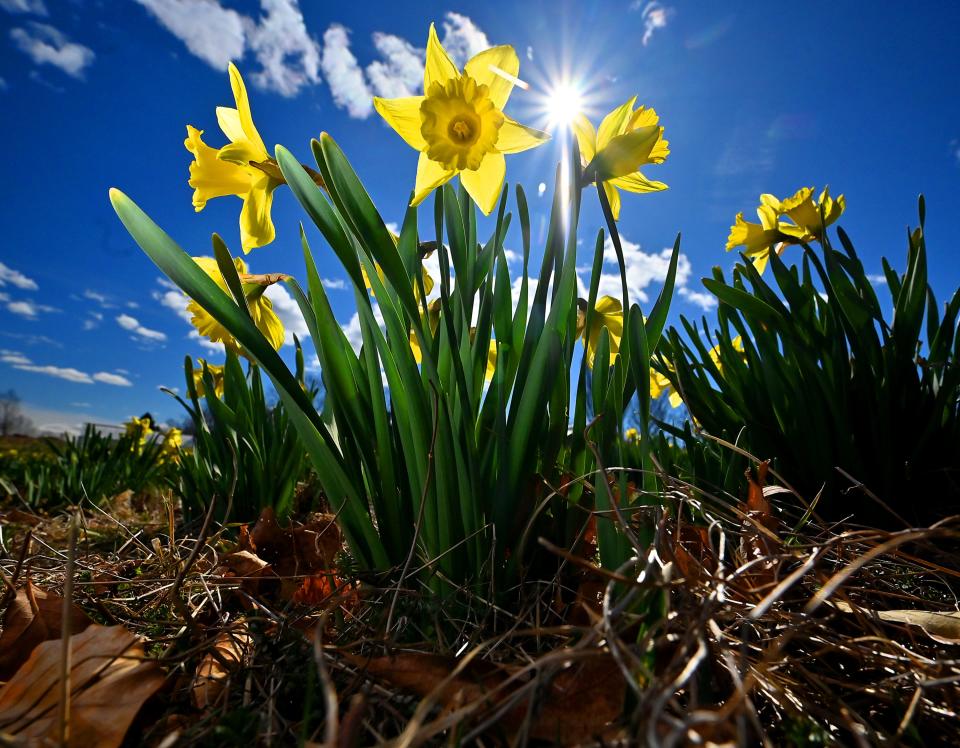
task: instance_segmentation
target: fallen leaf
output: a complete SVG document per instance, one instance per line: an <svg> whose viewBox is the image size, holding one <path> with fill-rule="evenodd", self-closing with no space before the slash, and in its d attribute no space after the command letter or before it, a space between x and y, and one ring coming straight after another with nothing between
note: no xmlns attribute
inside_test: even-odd
<svg viewBox="0 0 960 748"><path fill-rule="evenodd" d="M333 515L325 514L314 515L306 524L282 528L278 525L273 508L265 508L253 529L247 536L241 536L241 550L251 550L259 557L269 563L274 572L282 579L281 597L286 600L291 599L301 585L301 578L333 568L336 555L342 548L342 537Z"/></svg>
<svg viewBox="0 0 960 748"><path fill-rule="evenodd" d="M530 736L537 739L551 741L559 745L581 744L602 735L610 723L620 717L623 711L626 688L626 682L622 673L611 657L603 656L575 662L555 676L552 680L531 728ZM526 709L524 704L523 714L517 713L517 717L525 716Z"/></svg>
<svg viewBox="0 0 960 748"><path fill-rule="evenodd" d="M764 489L770 461L764 461L757 466L756 479L747 471L749 485L747 501L741 504L741 509L746 516L741 528L742 533L740 550L741 562L758 561L742 577L750 588L748 592L762 594L764 589L776 583L780 562L775 556L780 546L778 538L780 526L778 517L774 513Z"/></svg>
<svg viewBox="0 0 960 748"><path fill-rule="evenodd" d="M919 627L933 640L945 644L960 644L960 611L941 612L905 609L887 610L877 610L861 608L860 612L876 617L880 620L893 623L902 623ZM854 608L842 600L830 601L835 608L847 613L854 613Z"/></svg>
<svg viewBox="0 0 960 748"><path fill-rule="evenodd" d="M166 677L156 662L144 659L143 648L137 637L122 626L105 627L93 624L71 638L72 651L70 677L71 696L67 745L71 748L115 748L121 744L128 729L144 702L162 686ZM25 745L53 745L59 743L60 727L59 711L62 641L47 641L36 647L29 658L0 691L0 731Z"/></svg>
<svg viewBox="0 0 960 748"><path fill-rule="evenodd" d="M681 576L691 585L695 585L717 572L717 560L710 545L708 528L685 523L678 519L675 524L671 523L666 526L666 531L660 534L661 545L664 556L675 564Z"/></svg>
<svg viewBox="0 0 960 748"><path fill-rule="evenodd" d="M43 521L43 517L38 515L15 508L12 508L0 513L0 519L2 519L4 525L11 524L16 524L25 525L33 527L39 524Z"/></svg>
<svg viewBox="0 0 960 748"><path fill-rule="evenodd" d="M198 666L191 690L193 705L202 710L215 703L219 700L229 682L229 677L240 668L250 651L252 644L252 640L246 620L240 618L234 628L220 633L214 641L210 652L206 653Z"/></svg>
<svg viewBox="0 0 960 748"><path fill-rule="evenodd" d="M5 613L3 620L3 632L0 636L0 680L8 680L27 659L36 646L45 641L60 638L62 634L63 600L60 596L37 588L28 580L25 586L19 590ZM93 622L76 605L71 605L71 632L76 634L81 632Z"/></svg>
<svg viewBox="0 0 960 748"><path fill-rule="evenodd" d="M576 745L605 734L611 722L622 715L627 684L617 664L607 654L571 662L539 689L529 729L529 737L559 745ZM448 712L477 701L483 701L483 709L493 709L510 701L511 706L498 717L498 725L510 736L516 735L526 723L530 705L528 695L512 700L513 693L529 679L522 680L491 697L491 693L520 668L473 660L449 681L445 681L458 665L454 659L425 653L405 653L399 655L368 660L353 656L347 657L367 672L398 687L425 697L440 689L436 696L438 703Z"/></svg>
<svg viewBox="0 0 960 748"><path fill-rule="evenodd" d="M293 595L293 601L303 605L318 606L324 603L335 594L339 594L341 598L340 605L348 608L358 601L358 593L356 587L350 584L332 572L324 572L304 579L300 587Z"/></svg>

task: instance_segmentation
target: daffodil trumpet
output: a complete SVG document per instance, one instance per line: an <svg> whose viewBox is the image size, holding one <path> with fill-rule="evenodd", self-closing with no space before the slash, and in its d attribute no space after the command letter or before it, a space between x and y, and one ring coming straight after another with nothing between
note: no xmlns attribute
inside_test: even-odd
<svg viewBox="0 0 960 748"><path fill-rule="evenodd" d="M663 163L669 154L669 142L663 138L664 129L655 110L641 105L634 109L638 97L634 96L603 119L597 130L583 113L574 117L573 128L580 152L583 169L577 182L582 186L595 182L604 191L614 220L619 220L621 203L619 189L640 194L668 189L664 183L647 179L639 170L643 165Z"/></svg>

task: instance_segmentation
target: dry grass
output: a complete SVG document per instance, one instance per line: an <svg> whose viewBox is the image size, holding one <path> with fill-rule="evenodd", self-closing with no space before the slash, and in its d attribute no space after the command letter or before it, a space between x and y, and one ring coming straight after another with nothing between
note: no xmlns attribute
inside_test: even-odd
<svg viewBox="0 0 960 748"><path fill-rule="evenodd" d="M955 745L960 704L960 644L942 631L934 637L918 625L881 621L877 610L957 611L959 520L948 519L933 527L895 532L817 525L815 512L794 532L805 506L789 492L769 494L784 509L776 514L745 504L739 510L678 484L632 524L656 527L654 543L614 574L597 569L590 559L555 549L562 570L552 582L532 584L498 599L467 590L440 605L409 576L403 585L353 578L354 586L293 598L284 592L312 574L287 574L284 579L237 571L233 530L178 526L164 502L141 505L128 496L104 512L85 511L77 548L74 599L94 620L123 625L143 637L168 674L166 686L143 713L128 742L145 745L288 745L303 741L327 745L544 744L548 721L584 725L587 735L565 728L567 743L668 746L689 745ZM66 518L32 520L12 514L4 523L1 566L7 581L61 591L64 584ZM204 658L225 676L209 704L199 709L193 692L197 668ZM214 644L227 630L250 636L253 645L226 659ZM616 719L597 721L610 704L619 706ZM697 526L676 522L676 516L698 516ZM404 664L414 666L415 679L402 673Z"/></svg>

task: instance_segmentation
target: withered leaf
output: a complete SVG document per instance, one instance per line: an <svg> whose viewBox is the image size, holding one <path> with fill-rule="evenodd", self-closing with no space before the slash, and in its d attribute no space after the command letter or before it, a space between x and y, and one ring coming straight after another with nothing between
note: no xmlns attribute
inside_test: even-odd
<svg viewBox="0 0 960 748"><path fill-rule="evenodd" d="M3 620L3 632L0 636L0 680L8 680L27 659L36 646L45 641L60 638L62 633L63 600L59 595L39 589L28 580L25 586L19 590L5 613ZM71 605L71 632L77 635L93 622L76 605Z"/></svg>
<svg viewBox="0 0 960 748"><path fill-rule="evenodd" d="M106 627L92 624L82 632L71 637L72 654L70 675L71 701L67 747L72 748L115 748L121 744L128 729L144 702L160 688L166 677L155 661L144 660L144 650L136 636L121 626ZM59 742L60 727L59 708L62 641L48 641L38 645L29 658L0 691L0 731L28 745L53 745Z"/></svg>
<svg viewBox="0 0 960 748"><path fill-rule="evenodd" d="M229 682L229 677L239 669L249 653L252 646L252 640L246 620L240 619L232 629L220 633L213 642L211 651L206 653L199 664L193 683L191 691L193 703L199 709L204 709L218 701Z"/></svg>

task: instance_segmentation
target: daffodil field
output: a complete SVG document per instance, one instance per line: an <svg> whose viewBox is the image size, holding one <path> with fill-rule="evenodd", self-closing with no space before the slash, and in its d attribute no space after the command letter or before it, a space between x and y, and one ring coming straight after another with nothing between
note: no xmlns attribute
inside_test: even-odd
<svg viewBox="0 0 960 748"><path fill-rule="evenodd" d="M257 105L233 63L227 74L235 105L214 110L226 143L190 124L184 142L195 211L220 198L239 197L239 245L228 247L229 224L204 247L183 248L151 218L152 198L110 190L109 201L135 243L189 299L186 311L199 336L224 348L224 365L185 358L181 404L191 435L135 418L116 439L95 431L50 443L41 457L0 452L3 491L32 512L71 512L58 537L84 593L92 625L122 623L139 634L170 724L136 728L149 745L321 744L931 745L956 738L959 627L955 605L960 477L960 289L943 304L930 288L924 200L904 244L904 269L884 259L886 297L881 297L841 224L848 200L807 186L786 197L758 195L757 223L736 214L725 246L741 258L730 275L717 268L702 283L718 304L716 313L695 321L677 313L673 303L682 239L677 235L659 294L646 303L630 296L618 220L668 187L652 178L671 153L662 116L634 96L597 122L573 116L569 151L546 181L552 205L543 244L536 244L525 189L507 181L510 155L539 147L551 136L514 120L506 111L521 70L514 48L494 45L458 67L429 26L422 96L372 100L394 146L419 152L399 233L391 231L334 134L269 149L253 121ZM320 262L330 249L349 281L363 342L355 351L334 314ZM151 525L76 539L83 512L120 516L116 496L153 516ZM305 319L310 341L295 340L293 367L280 356L287 333L265 291L277 283L287 289ZM17 589L34 525L11 579L3 637L36 605ZM273 225L272 200L283 191L303 209L301 225ZM600 294L606 242L619 259L620 293ZM270 266L272 243L297 244L303 265ZM590 200L602 210L603 226L585 225L580 208ZM507 235L519 236L523 268L508 265ZM252 275L244 258L251 252L272 272ZM86 559L95 542L105 571ZM320 381L305 377L314 357ZM577 282L586 261L590 283Z"/></svg>

